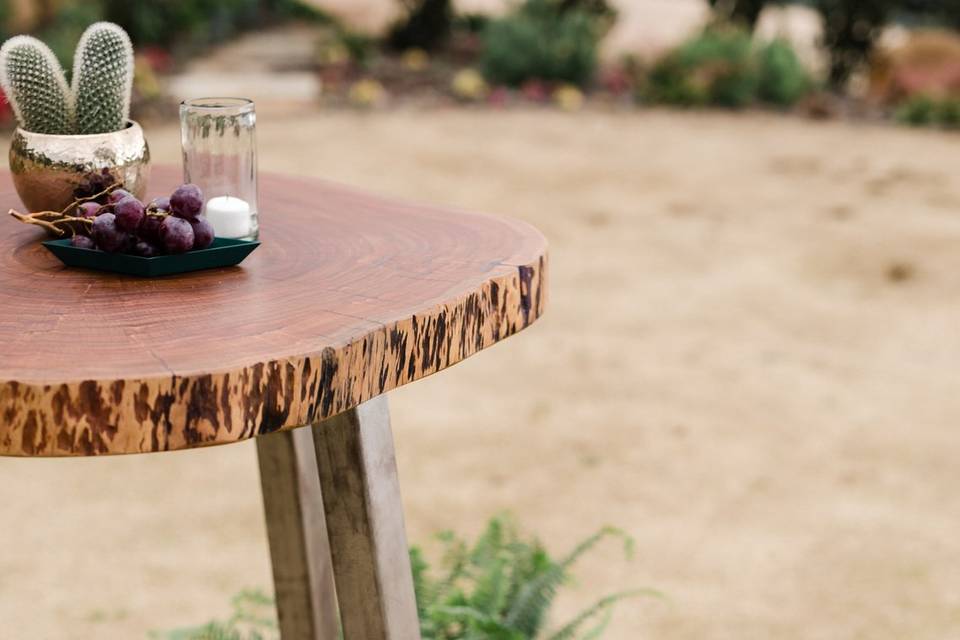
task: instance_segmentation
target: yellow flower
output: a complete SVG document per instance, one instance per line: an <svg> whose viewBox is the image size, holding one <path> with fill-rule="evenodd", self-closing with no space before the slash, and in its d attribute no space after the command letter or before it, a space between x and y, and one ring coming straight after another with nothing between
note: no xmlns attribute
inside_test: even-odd
<svg viewBox="0 0 960 640"><path fill-rule="evenodd" d="M349 92L349 98L351 103L359 107L370 107L375 106L383 102L386 97L386 91L380 82L374 79L360 79L352 85Z"/></svg>
<svg viewBox="0 0 960 640"><path fill-rule="evenodd" d="M566 111L577 111L581 109L584 103L584 95L580 89L575 86L567 84L557 87L553 94L554 102L562 109Z"/></svg>
<svg viewBox="0 0 960 640"><path fill-rule="evenodd" d="M424 50L417 48L412 48L404 51L401 58L401 62L406 69L413 71L423 71L429 64L429 56Z"/></svg>
<svg viewBox="0 0 960 640"><path fill-rule="evenodd" d="M487 95L489 88L486 82L479 72L473 69L467 68L459 71L455 74L451 82L451 89L454 95L462 100L470 101L474 101L482 99Z"/></svg>
<svg viewBox="0 0 960 640"><path fill-rule="evenodd" d="M338 65L348 62L350 57L350 53L342 43L333 42L324 44L318 48L317 57L319 63L325 65Z"/></svg>

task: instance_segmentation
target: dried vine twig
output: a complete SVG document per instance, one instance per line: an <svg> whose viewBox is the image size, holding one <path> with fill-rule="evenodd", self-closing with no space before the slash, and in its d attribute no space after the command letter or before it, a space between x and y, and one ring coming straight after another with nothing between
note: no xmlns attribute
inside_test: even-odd
<svg viewBox="0 0 960 640"><path fill-rule="evenodd" d="M110 193L121 186L121 182L115 182L103 190L93 195L77 198L61 211L45 211L23 214L11 208L8 212L11 216L23 223L36 225L46 229L60 237L66 234L64 230L57 226L61 224L82 223L92 226L94 219L69 215L67 214L83 203L94 201ZM102 209L111 205L103 205Z"/></svg>

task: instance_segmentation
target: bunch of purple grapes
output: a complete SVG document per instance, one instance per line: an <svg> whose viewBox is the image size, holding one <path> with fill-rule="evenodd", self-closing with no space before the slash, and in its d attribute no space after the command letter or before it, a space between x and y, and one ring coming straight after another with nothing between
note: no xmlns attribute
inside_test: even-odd
<svg viewBox="0 0 960 640"><path fill-rule="evenodd" d="M202 214L204 200L200 188L193 184L183 184L168 198L157 198L146 205L127 191L119 188L109 192L104 202L89 201L78 205L75 216L92 220L92 224L87 225L88 233L75 235L72 240L72 246L88 249L97 249L112 253L127 253L144 257L180 253L209 247L214 239L214 229Z"/></svg>

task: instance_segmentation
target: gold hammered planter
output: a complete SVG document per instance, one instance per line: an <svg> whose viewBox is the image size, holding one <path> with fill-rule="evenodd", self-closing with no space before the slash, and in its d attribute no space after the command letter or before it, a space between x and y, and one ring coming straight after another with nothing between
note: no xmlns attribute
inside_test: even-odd
<svg viewBox="0 0 960 640"><path fill-rule="evenodd" d="M85 195L91 184L102 183L106 172L113 178L106 181L106 186L113 182L122 182L125 189L141 199L145 196L149 174L150 152L142 130L138 123L130 121L125 129L105 134L71 135L37 134L17 128L14 133L9 154L9 163L15 188L28 211L60 211L74 201L78 195Z"/></svg>

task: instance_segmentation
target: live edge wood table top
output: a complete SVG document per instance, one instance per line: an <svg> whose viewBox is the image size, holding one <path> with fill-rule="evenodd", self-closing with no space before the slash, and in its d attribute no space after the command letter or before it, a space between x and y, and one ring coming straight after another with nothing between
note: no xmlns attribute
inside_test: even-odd
<svg viewBox="0 0 960 640"><path fill-rule="evenodd" d="M40 230L0 218L0 456L77 456L164 451L232 442L283 429L317 423L391 389L437 372L527 327L540 316L545 302L546 242L540 233L523 222L395 202L317 180L265 175L260 180L261 246L241 266L149 280L64 267L39 244ZM154 167L150 197L169 193L180 181L179 169ZM6 171L0 174L0 212L22 208Z"/></svg>

